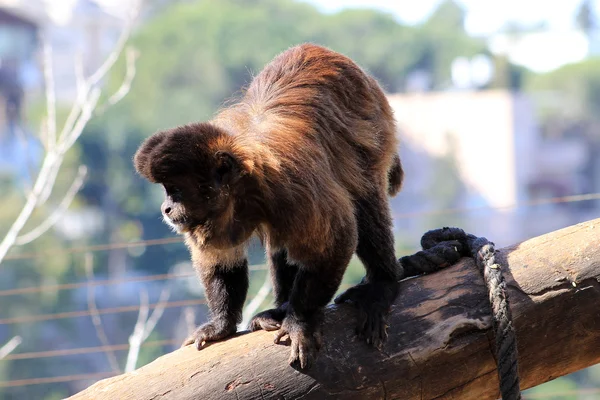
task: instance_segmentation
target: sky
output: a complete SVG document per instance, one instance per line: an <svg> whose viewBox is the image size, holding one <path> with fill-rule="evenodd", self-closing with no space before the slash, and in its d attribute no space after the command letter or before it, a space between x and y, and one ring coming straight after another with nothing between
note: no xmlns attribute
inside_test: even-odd
<svg viewBox="0 0 600 400"><path fill-rule="evenodd" d="M536 24L542 21L546 21L551 29L560 31L572 28L574 19L582 0L456 0L467 9L466 30L472 35L488 35L497 31L509 21L516 21L526 25ZM427 17L442 0L301 0L315 5L321 10L327 12L333 12L350 7L374 8L392 13L402 22L413 24L421 21ZM41 0L50 5L59 13L68 10L76 0ZM136 0L94 0L111 10L122 9L124 5ZM599 16L600 14L600 0L594 0ZM22 0L12 0L17 2Z"/></svg>
<svg viewBox="0 0 600 400"><path fill-rule="evenodd" d="M577 10L583 0L458 0L467 10L466 28L469 33L475 35L486 35L497 31L508 21L516 21L528 25L546 21L552 30L567 30L572 27ZM349 7L363 7L374 8L390 12L403 22L414 24L420 22L430 14L442 0L303 0L309 3L316 5L320 10L332 12ZM597 11L600 7L600 0L596 0L595 4Z"/></svg>
<svg viewBox="0 0 600 400"><path fill-rule="evenodd" d="M542 22L552 31L544 37L530 37L526 43L520 43L516 49L514 44L497 42L489 44L497 49L510 45L510 50L491 50L508 55L511 61L539 72L549 71L568 63L581 61L588 56L590 48L586 37L580 32L574 32L576 14L583 0L456 0L465 7L466 13L465 28L469 34L476 36L490 36L501 29L509 22L515 22L524 26L535 26ZM428 17L443 0L298 0L312 4L324 12L334 12L347 8L373 8L392 13L401 22L411 24L419 23ZM48 5L58 24L61 19L68 21L71 7L78 0L38 0ZM122 15L127 8L140 0L93 0L115 15ZM593 0L596 12L600 17L600 0ZM0 0L2 2L11 1L16 2L33 0Z"/></svg>

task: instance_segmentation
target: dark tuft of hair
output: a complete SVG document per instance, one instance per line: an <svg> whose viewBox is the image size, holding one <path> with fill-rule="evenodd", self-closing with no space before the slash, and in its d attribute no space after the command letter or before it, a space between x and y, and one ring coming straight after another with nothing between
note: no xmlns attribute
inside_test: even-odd
<svg viewBox="0 0 600 400"><path fill-rule="evenodd" d="M208 156L202 152L206 149L206 142L222 134L220 130L208 123L197 123L182 126L172 129L157 132L144 141L134 156L133 160L135 168L140 175L154 183L161 183L167 181L173 176L182 175L193 171L203 164L202 158Z"/></svg>

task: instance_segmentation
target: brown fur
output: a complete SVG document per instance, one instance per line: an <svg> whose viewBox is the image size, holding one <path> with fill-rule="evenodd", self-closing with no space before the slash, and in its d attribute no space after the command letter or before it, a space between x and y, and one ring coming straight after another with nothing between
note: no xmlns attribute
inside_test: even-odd
<svg viewBox="0 0 600 400"><path fill-rule="evenodd" d="M258 233L267 244L276 288L285 287L285 293L276 293L278 308L253 320L253 328L277 326L292 338L292 361L299 359L302 366L311 362L319 343L318 324L320 309L333 297L352 254L356 251L367 268L367 275L363 283L340 300L363 302L364 319L376 318L375 324L385 324L384 316L395 294L395 282L402 272L395 259L387 195L399 192L404 173L397 152L396 130L391 108L378 84L347 57L316 45L306 44L289 49L277 57L253 80L240 101L224 109L210 122L192 124L157 133L148 139L135 154L135 165L140 174L153 182L166 184L167 199L163 207L184 235L196 267L202 276L213 276L207 271L244 265L244 246L252 234ZM209 293L212 286L221 288L216 302L226 302L234 282L218 285L209 278L203 280ZM365 332L366 339L380 345L384 332ZM195 335L188 343L213 339L209 334ZM282 270L295 271L286 275Z"/></svg>

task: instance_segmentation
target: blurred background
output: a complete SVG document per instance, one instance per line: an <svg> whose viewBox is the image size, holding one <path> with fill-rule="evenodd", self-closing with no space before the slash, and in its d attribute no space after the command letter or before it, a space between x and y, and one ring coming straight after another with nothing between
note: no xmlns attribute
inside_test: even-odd
<svg viewBox="0 0 600 400"><path fill-rule="evenodd" d="M75 393L102 378L139 367L178 347L190 328L206 320L207 310L184 245L160 219L161 190L136 176L130 160L141 141L156 130L208 118L277 54L295 44L310 40L348 55L377 78L387 92L397 118L406 178L403 191L392 201L398 256L415 252L425 230L453 225L494 241L499 248L598 216L600 207L600 1L584 0L392 0L145 0L0 0L0 399L58 399ZM600 368L593 367L528 390L529 398L600 399ZM257 245L249 250L252 265L249 311L268 308L270 299L262 249ZM356 259L349 268L342 288L357 282L364 272Z"/></svg>

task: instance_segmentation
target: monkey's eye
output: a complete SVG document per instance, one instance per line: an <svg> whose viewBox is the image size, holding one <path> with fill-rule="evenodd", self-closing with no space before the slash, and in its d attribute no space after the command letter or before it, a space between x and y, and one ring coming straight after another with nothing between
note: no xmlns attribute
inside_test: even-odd
<svg viewBox="0 0 600 400"><path fill-rule="evenodd" d="M164 189L165 189L167 195L173 198L174 201L180 200L182 196L182 192L178 187L171 185L164 185Z"/></svg>

